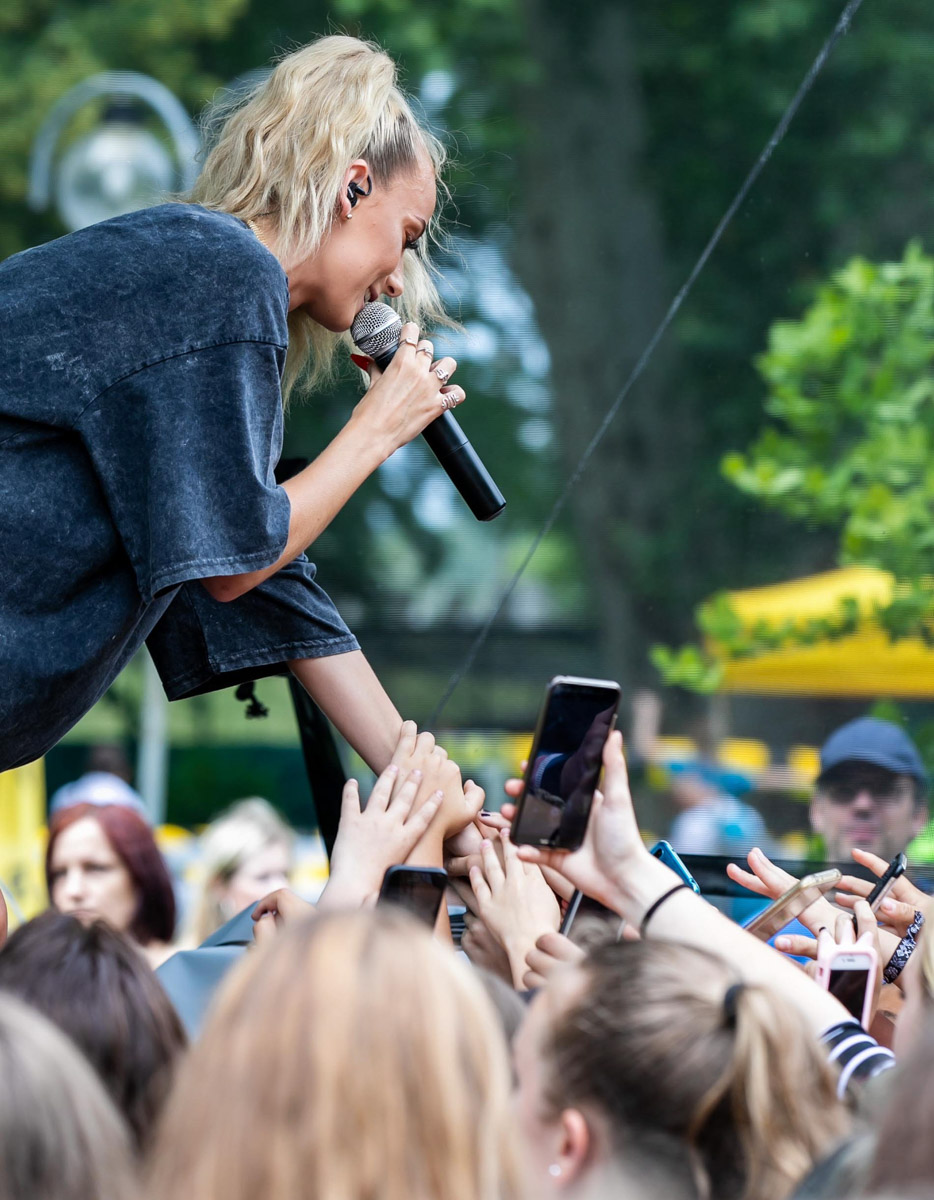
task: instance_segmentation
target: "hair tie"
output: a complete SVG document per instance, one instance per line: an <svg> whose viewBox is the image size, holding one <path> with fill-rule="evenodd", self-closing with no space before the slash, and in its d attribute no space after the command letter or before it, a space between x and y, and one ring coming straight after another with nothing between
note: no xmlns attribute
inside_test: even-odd
<svg viewBox="0 0 934 1200"><path fill-rule="evenodd" d="M723 1012L725 1024L728 1029L735 1029L737 1020L737 1003L740 993L744 990L746 986L743 982L739 982L730 986L726 991L723 1002Z"/></svg>

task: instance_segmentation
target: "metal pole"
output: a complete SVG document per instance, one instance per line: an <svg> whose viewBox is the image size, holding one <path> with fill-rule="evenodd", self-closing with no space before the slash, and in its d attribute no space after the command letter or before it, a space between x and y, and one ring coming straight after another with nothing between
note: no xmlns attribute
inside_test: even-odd
<svg viewBox="0 0 934 1200"><path fill-rule="evenodd" d="M141 655L143 666L143 690L140 713L140 732L137 765L137 786L149 813L153 826L164 824L166 812L168 761L168 704L156 669L148 650L143 649Z"/></svg>

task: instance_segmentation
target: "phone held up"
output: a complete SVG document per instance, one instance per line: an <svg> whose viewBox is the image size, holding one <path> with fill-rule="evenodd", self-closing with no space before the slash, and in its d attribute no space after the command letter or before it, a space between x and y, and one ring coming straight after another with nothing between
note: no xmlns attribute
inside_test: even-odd
<svg viewBox="0 0 934 1200"><path fill-rule="evenodd" d="M377 902L378 906L393 905L401 907L433 929L437 920L448 879L447 872L440 868L395 865L388 868L384 876Z"/></svg>
<svg viewBox="0 0 934 1200"><path fill-rule="evenodd" d="M510 836L514 844L528 844L571 851L578 848L583 840L602 763L603 746L615 723L620 697L620 686L612 681L559 676L549 682L540 715Z"/></svg>
<svg viewBox="0 0 934 1200"><path fill-rule="evenodd" d="M839 882L842 876L838 869L830 869L806 876L799 880L780 897L745 925L746 930L766 942L792 920Z"/></svg>
<svg viewBox="0 0 934 1200"><path fill-rule="evenodd" d="M832 943L824 950L818 952L816 982L831 992L866 1030L871 1017L879 964L878 957L870 939L872 935L867 935L851 946L841 946Z"/></svg>

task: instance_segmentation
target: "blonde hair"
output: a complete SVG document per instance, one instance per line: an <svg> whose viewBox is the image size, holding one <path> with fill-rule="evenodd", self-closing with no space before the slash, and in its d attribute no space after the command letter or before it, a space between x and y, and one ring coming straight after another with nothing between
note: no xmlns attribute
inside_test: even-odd
<svg viewBox="0 0 934 1200"><path fill-rule="evenodd" d="M101 1082L69 1038L44 1017L8 994L0 993L0 1195L6 1200L126 1200L138 1195L129 1132L107 1095Z"/></svg>
<svg viewBox="0 0 934 1200"><path fill-rule="evenodd" d="M519 1195L511 1149L514 1139L509 1112L510 1083L506 1047L488 998L467 968L404 913L344 913L314 918L287 930L269 946L254 951L227 984L201 1038L182 1067L153 1151L148 1193L152 1200L296 1200L511 1200Z"/></svg>
<svg viewBox="0 0 934 1200"><path fill-rule="evenodd" d="M782 1200L846 1128L847 1117L836 1095L833 1078L816 1040L801 1030L793 1012L764 986L739 985L732 1014L725 1004L726 991L736 982L735 972L725 961L697 949L663 942L607 943L594 947L578 968L584 985L553 1019L543 1045L546 1102L554 1115L569 1107L595 1107L608 1126L614 1151L621 1158L651 1137L667 1137L684 1146L691 1162L699 1195L724 1200Z"/></svg>
<svg viewBox="0 0 934 1200"><path fill-rule="evenodd" d="M220 114L223 123L188 199L210 209L227 212L241 219L269 218L274 226L277 253L286 269L316 254L335 220L344 173L355 158L367 159L375 183L388 183L401 173L412 172L426 156L439 177L446 155L439 140L420 126L397 82L397 69L391 58L372 43L344 35L320 38L283 58L272 72L232 114ZM283 383L284 397L302 377L310 385L318 385L333 373L335 350L344 336L330 333L299 308L289 314L289 346ZM432 277L425 236L404 259L404 293L397 306L404 319L437 324L448 324Z"/></svg>
<svg viewBox="0 0 934 1200"><path fill-rule="evenodd" d="M199 840L199 854L203 875L200 892L194 906L194 917L185 943L197 946L233 915L222 908L217 887L228 882L249 859L269 846L281 844L291 851L295 834L267 800L257 797L237 801L215 819L203 832Z"/></svg>

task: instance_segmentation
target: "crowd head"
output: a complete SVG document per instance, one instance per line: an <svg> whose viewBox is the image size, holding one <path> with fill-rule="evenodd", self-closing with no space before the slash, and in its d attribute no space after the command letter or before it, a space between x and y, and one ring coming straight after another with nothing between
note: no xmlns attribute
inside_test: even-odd
<svg viewBox="0 0 934 1200"><path fill-rule="evenodd" d="M192 1200L277 1200L382 1197L387 1200L505 1200L518 1195L512 1163L514 1145L508 1101L510 1084L504 1038L489 1000L470 970L405 914L349 914L304 920L250 958L228 984L201 1039L193 1047L180 1072L153 1155L148 1195L153 1200L184 1195Z"/></svg>
<svg viewBox="0 0 934 1200"><path fill-rule="evenodd" d="M865 716L840 727L829 737L821 751L821 768L811 806L811 827L821 836L828 861L847 862L856 847L887 860L906 847L920 833L927 821L927 773L916 745L902 729L888 721Z"/></svg>
<svg viewBox="0 0 934 1200"><path fill-rule="evenodd" d="M171 878L148 824L135 810L122 805L97 805L81 803L59 810L50 820L45 867L48 891L53 908L62 913L69 913L86 922L102 919L157 955L174 935L176 908Z"/></svg>

